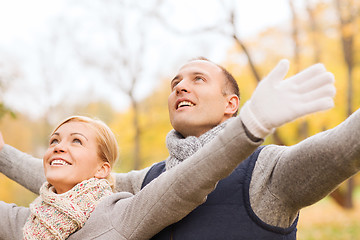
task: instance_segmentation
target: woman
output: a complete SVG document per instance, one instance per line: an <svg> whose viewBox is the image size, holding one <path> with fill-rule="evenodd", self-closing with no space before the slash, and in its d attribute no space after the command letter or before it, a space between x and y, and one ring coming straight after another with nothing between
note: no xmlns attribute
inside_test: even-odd
<svg viewBox="0 0 360 240"><path fill-rule="evenodd" d="M49 147L44 156L43 161L44 169L47 182L42 186L39 197L27 208L0 202L0 239L7 239L105 239L148 239L168 225L180 220L205 200L207 195L215 188L216 182L230 174L237 165L257 148L260 143L254 143L247 138L242 128L238 129L240 119L233 120L219 136L181 164L164 173L135 195L126 192L112 193L108 179L113 165L118 155L117 145L114 135L106 125L100 121L84 117L75 116L67 119L56 127L50 138ZM235 131L239 131L235 138L226 137ZM233 153L234 158L228 157L230 149Z"/></svg>

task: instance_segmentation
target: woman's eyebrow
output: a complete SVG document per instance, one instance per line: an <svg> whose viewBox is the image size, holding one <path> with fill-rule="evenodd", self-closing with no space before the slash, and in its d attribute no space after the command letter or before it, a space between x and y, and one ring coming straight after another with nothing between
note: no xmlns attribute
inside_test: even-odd
<svg viewBox="0 0 360 240"><path fill-rule="evenodd" d="M72 136L75 135L80 135L83 136L88 142L88 138L84 135L81 133L75 133L77 132L69 134Z"/></svg>

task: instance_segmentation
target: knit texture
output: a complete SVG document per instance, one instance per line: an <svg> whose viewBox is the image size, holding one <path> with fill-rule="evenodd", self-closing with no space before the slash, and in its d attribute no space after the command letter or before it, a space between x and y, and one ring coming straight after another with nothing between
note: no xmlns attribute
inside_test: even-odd
<svg viewBox="0 0 360 240"><path fill-rule="evenodd" d="M206 144L216 137L221 130L224 129L227 124L235 118L231 118L213 128L199 137L189 136L185 138L178 132L172 129L168 134L166 138L166 144L169 152L169 156L166 160L166 170L168 170L175 166L184 160L191 156Z"/></svg>
<svg viewBox="0 0 360 240"><path fill-rule="evenodd" d="M69 235L82 227L90 216L101 199L112 194L111 188L107 181L103 179L92 178L79 183L70 190L62 194L56 194L54 191L54 187L47 182L43 184L40 190L40 195L30 206L31 213L24 227L23 231L24 239L66 239Z"/></svg>

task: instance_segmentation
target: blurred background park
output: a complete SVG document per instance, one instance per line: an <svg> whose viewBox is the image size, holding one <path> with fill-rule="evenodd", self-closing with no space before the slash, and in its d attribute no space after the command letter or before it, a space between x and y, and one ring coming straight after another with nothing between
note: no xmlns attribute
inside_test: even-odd
<svg viewBox="0 0 360 240"><path fill-rule="evenodd" d="M250 97L258 82L284 57L291 61L289 76L317 62L323 62L327 69L335 75L337 92L335 108L295 121L280 128L266 140L266 144L292 145L307 137L338 125L360 106L360 0L243 0L91 0L55 0L51 1L41 0L0 0L0 128L6 143L34 156L41 158L48 144L48 137L53 127L61 120L70 115L78 114L98 117L109 124L118 137L121 155L115 171L125 172L146 167L167 157L165 138L170 128L167 107L167 97L170 92L169 82L183 64L195 57L204 56L224 66L235 76L239 84L242 104ZM345 182L328 197L318 203L303 210L300 216L298 239L360 239L360 174ZM26 206L37 196L0 174L0 200Z"/></svg>

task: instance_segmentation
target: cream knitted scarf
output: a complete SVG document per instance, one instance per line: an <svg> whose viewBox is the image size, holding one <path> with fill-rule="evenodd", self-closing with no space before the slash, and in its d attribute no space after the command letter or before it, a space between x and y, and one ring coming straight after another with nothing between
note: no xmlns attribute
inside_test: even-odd
<svg viewBox="0 0 360 240"><path fill-rule="evenodd" d="M168 170L175 166L184 160L191 156L207 143L217 136L220 131L225 128L228 123L235 118L231 118L213 128L199 137L189 136L185 138L178 132L172 129L168 134L166 138L166 143L170 156L166 160L166 170Z"/></svg>
<svg viewBox="0 0 360 240"><path fill-rule="evenodd" d="M112 191L107 181L108 180L92 178L79 183L70 190L62 194L56 194L53 187L47 182L40 188L40 195L30 206L31 213L24 227L23 231L24 239L65 239L72 233L81 228L90 216L90 215L103 197L111 195Z"/></svg>

